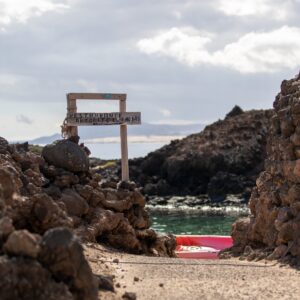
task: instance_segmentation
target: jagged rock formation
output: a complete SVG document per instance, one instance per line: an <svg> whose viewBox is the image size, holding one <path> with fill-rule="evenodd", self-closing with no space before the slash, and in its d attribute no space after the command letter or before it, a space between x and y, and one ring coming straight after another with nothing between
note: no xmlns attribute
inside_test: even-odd
<svg viewBox="0 0 300 300"><path fill-rule="evenodd" d="M90 300L97 299L97 283L84 256L80 241L103 241L111 245L136 253L174 256L175 240L170 236L159 237L153 230L149 229L149 218L144 209L145 200L133 183L122 182L118 184L103 180L100 175L87 170L86 155L83 149L71 140L61 141L45 149L44 157L28 151L28 145L9 145L5 139L0 138L0 275L2 279L0 285L0 299L71 299ZM75 165L76 171L70 168ZM67 158L63 161L65 154Z"/></svg>
<svg viewBox="0 0 300 300"><path fill-rule="evenodd" d="M265 169L260 175L256 182L256 187L253 189L249 205L251 212L251 217L237 221L233 226L232 234L234 241L234 246L230 251L235 254L241 254L249 259L268 257L270 259L282 259L290 262L299 263L300 255L300 143L300 79L296 78L291 80L282 82L281 91L277 96L274 105L275 114L272 119L272 124L268 136L267 158L265 164Z"/></svg>
<svg viewBox="0 0 300 300"><path fill-rule="evenodd" d="M144 158L135 159L130 162L131 177L144 188L144 193L151 195L192 195L209 194L210 198L215 202L223 201L227 194L242 194L245 199L249 198L251 189L255 184L256 177L263 168L263 162L265 158L266 134L272 113L271 111L255 110L244 112L236 105L224 120L220 120L206 127L201 133L191 135L182 140L173 141L168 145L151 153Z"/></svg>
<svg viewBox="0 0 300 300"><path fill-rule="evenodd" d="M83 250L78 240L68 228L55 227L63 224L53 224L54 229L43 228L35 228L30 225L29 219L34 209L28 198L20 196L20 190L24 187L22 182L26 175L22 176L22 167L12 158L18 154L17 150L10 147L4 139L0 138L0 274L1 278L0 287L0 298L5 300L16 299L71 299L78 299L93 300L97 299L97 285L90 268L83 254ZM39 215L47 215L48 211L44 209ZM60 215L51 217L57 219ZM62 238L63 234L68 238Z"/></svg>

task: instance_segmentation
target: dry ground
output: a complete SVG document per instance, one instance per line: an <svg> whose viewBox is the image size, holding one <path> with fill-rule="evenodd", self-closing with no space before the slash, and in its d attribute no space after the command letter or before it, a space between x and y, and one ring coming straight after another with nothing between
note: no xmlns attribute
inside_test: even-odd
<svg viewBox="0 0 300 300"><path fill-rule="evenodd" d="M138 300L147 299L163 300L173 299L256 299L300 299L300 271L271 262L246 262L232 259L228 260L188 260L172 258L160 258L131 255L111 250L97 244L86 244L85 252L95 274L114 274L115 278L116 293L108 292L100 292L99 298L106 300L113 299L122 299L122 295L126 292L132 292L136 294Z"/></svg>

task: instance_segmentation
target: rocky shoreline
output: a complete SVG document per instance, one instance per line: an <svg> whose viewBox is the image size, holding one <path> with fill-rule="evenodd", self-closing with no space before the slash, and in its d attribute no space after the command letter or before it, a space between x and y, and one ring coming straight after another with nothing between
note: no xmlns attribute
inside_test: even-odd
<svg viewBox="0 0 300 300"><path fill-rule="evenodd" d="M263 168L266 155L266 138L272 114L271 110L260 110L242 111L237 105L226 116L224 120L220 120L206 127L202 132L191 135L181 140L174 140L170 144L150 153L145 157L130 160L130 176L142 190L143 194L151 196L200 196L204 194L208 195L211 203L220 203L226 201L227 195L236 195L248 202L252 189L255 185L255 180ZM120 177L120 165L119 161L108 163L94 160L93 165L96 171L100 174L118 181Z"/></svg>
<svg viewBox="0 0 300 300"><path fill-rule="evenodd" d="M98 288L104 280L100 274L94 276L83 252L82 242L100 242L132 253L159 256L174 256L175 240L173 236L158 235L150 226L149 216L145 209L145 199L133 183L122 182L118 183L107 181L89 168L88 149L78 143L78 138L58 141L43 148L42 155L30 152L27 144L10 145L4 138L0 138L0 274L2 279L0 283L0 298L5 300L16 299L66 300L64 299L91 300L98 299Z"/></svg>
<svg viewBox="0 0 300 300"><path fill-rule="evenodd" d="M244 216L248 216L250 211L244 199L241 200L239 196L233 195L228 195L225 200L221 203L212 203L207 195L202 195L202 197L192 196L169 196L163 197L151 196L147 196L146 199L147 199L146 210L150 212L169 212L196 213L210 215L227 215Z"/></svg>

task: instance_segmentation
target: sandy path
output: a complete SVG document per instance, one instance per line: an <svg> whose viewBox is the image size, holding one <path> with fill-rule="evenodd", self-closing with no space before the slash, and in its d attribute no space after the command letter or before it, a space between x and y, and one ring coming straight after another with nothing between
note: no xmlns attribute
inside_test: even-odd
<svg viewBox="0 0 300 300"><path fill-rule="evenodd" d="M294 269L287 267L281 267L277 264L271 263L257 263L243 262L236 260L188 260L168 258L159 258L131 255L112 252L98 245L86 246L86 253L95 274L111 273L116 276L115 283L119 283L120 287L116 289L116 293L106 292L101 292L101 299L121 299L125 291L136 293L138 299L153 299L157 300L172 299L260 299L300 299L300 272ZM119 263L112 262L115 258L119 259ZM134 277L138 277L138 281L134 281ZM104 264L99 261L104 261Z"/></svg>

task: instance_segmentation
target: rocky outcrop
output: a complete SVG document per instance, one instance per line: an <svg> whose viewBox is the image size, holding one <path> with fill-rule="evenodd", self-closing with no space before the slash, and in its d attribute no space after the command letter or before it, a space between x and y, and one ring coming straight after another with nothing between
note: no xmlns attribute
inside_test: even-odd
<svg viewBox="0 0 300 300"><path fill-rule="evenodd" d="M263 168L266 150L266 135L272 115L271 111L256 110L244 112L237 106L224 118L205 128L201 133L191 135L182 140L173 141L168 145L141 158L130 161L130 173L132 178L143 187L144 193L150 195L195 195L208 194L213 202L222 202L228 194L241 194L241 197L248 200L250 195L251 189L255 184L255 179Z"/></svg>
<svg viewBox="0 0 300 300"><path fill-rule="evenodd" d="M104 180L97 174L86 168L85 162L89 158L83 148L71 140L59 143L64 145L59 151L54 145L54 157L62 158L65 154L70 158L78 163L76 170L70 168L70 160L66 165L62 165L62 160L49 160L48 152L43 156L29 152L27 144L21 145L9 145L4 138L0 138L0 275L2 279L0 285L0 299L71 299L90 300L97 299L98 280L95 279L84 256L81 243L85 241L95 242L100 241L131 252L165 256L174 256L175 241L172 236L158 236L153 230L149 229L150 224L148 215L144 209L145 200L133 183L122 182L118 184ZM73 155L69 156L65 153L66 146Z"/></svg>
<svg viewBox="0 0 300 300"><path fill-rule="evenodd" d="M234 246L229 252L251 259L266 257L270 259L280 259L295 263L299 263L300 255L300 154L299 150L300 144L300 79L296 78L291 80L282 82L281 91L277 96L274 105L275 114L272 118L272 124L268 136L267 158L265 164L265 169L260 175L256 182L256 187L253 189L249 205L252 214L250 218L239 220L233 225L232 236L234 240Z"/></svg>
<svg viewBox="0 0 300 300"><path fill-rule="evenodd" d="M43 235L47 230L57 227L64 227L72 229L82 241L94 241L101 240L107 242L112 246L122 248L132 252L152 254L156 252L153 247L159 242L160 238L155 232L149 229L150 225L149 217L145 210L145 199L133 183L125 182L116 183L105 180L98 174L90 170L84 171L87 165L80 162L88 161L88 156L81 146L71 140L55 142L52 146L46 146L41 157L21 147L11 146L3 142L4 148L7 152L6 156L0 157L0 181L3 185L2 194L6 197L10 197L15 193L20 194L24 197L14 197L6 210L6 216L12 219L15 229L28 229ZM71 172L69 165L73 159L77 163L76 172ZM67 164L62 168L63 156L67 156ZM59 160L49 160L51 154ZM69 151L73 155L68 155Z"/></svg>
<svg viewBox="0 0 300 300"><path fill-rule="evenodd" d="M57 223L53 225L54 228L48 231L46 228L36 228L30 225L29 219L34 212L33 201L31 203L27 197L23 197L18 193L23 187L17 185L19 172L22 172L20 167L12 158L12 154L16 154L13 149L7 148L5 153L0 154L0 235L0 274L1 278L0 287L0 298L5 300L16 299L38 299L42 300L51 299L71 299L75 299L96 300L98 295L97 282L83 254L83 250L78 240L70 230L56 227ZM61 232L67 232L69 239L61 238ZM59 243L48 242L50 236ZM42 215L47 215L47 211L43 210ZM57 276L57 270L60 270L60 276ZM72 276L70 276L70 268L72 271ZM88 279L82 279L83 276ZM50 257L51 263L48 262Z"/></svg>

